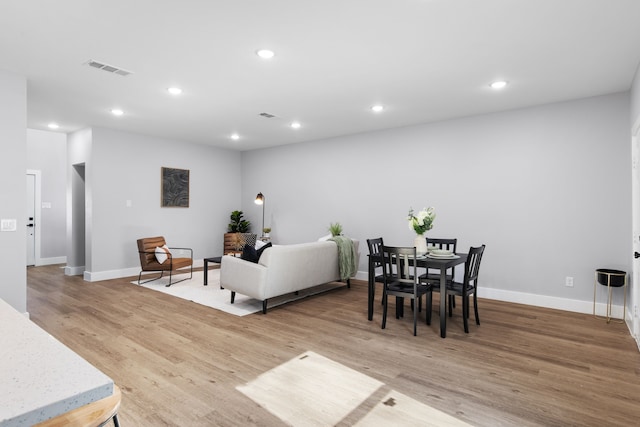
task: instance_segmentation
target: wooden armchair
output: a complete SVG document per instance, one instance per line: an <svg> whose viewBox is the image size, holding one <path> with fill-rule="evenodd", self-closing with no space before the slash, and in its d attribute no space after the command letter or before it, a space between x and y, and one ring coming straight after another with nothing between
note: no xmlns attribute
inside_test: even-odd
<svg viewBox="0 0 640 427"><path fill-rule="evenodd" d="M156 248L161 248L167 245L163 236L143 238L137 240L138 249L141 267L138 280L138 284L147 283L162 278L165 272L169 272L169 284L165 285L168 287L175 283L178 283L184 280L191 279L193 275L193 250L189 248L168 247L169 251L189 251L190 257L180 257L174 256L172 252L166 254L167 258L161 264L156 257ZM175 270L190 267L190 277L176 281L172 281L172 274ZM140 283L142 273L150 271L161 272L160 276Z"/></svg>

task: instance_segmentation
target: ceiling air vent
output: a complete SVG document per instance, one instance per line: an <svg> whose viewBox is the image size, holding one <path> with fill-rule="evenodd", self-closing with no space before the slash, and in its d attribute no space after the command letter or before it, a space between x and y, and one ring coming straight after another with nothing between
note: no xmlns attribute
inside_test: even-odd
<svg viewBox="0 0 640 427"><path fill-rule="evenodd" d="M259 114L259 115L266 118L273 118L277 116L264 112L262 113Z"/></svg>
<svg viewBox="0 0 640 427"><path fill-rule="evenodd" d="M93 60L89 60L85 64L93 68L102 70L110 73L115 74L122 76L127 76L133 73L132 72L101 62Z"/></svg>

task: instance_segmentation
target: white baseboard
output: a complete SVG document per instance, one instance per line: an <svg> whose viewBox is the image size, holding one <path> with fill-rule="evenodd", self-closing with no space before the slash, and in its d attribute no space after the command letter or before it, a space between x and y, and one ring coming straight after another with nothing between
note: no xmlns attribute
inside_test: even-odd
<svg viewBox="0 0 640 427"><path fill-rule="evenodd" d="M43 258L38 258L36 264L36 266L52 265L59 264L66 264L67 260L67 256L63 256L59 257Z"/></svg>
<svg viewBox="0 0 640 427"><path fill-rule="evenodd" d="M593 301L585 301L519 292L492 288L480 287L478 295L481 298L492 299L502 301L555 309L588 314L593 314ZM75 267L82 270L74 274L68 274L67 271L70 267L65 268L65 275L75 275L84 274L84 280L91 282L104 280L108 280L125 277L137 276L140 271L140 267L133 267L125 269L96 272L85 272L83 267ZM615 304L612 308L612 318L623 319L623 306ZM606 303L596 303L596 314L603 316L606 312ZM355 279L366 281L368 276L368 272L358 271L355 276ZM194 268L203 267L203 259L198 260L194 260Z"/></svg>
<svg viewBox="0 0 640 427"><path fill-rule="evenodd" d="M78 266L74 267L66 266L64 269L64 273L69 276L82 275L84 272L85 267L83 266Z"/></svg>
<svg viewBox="0 0 640 427"><path fill-rule="evenodd" d="M483 298L515 303L574 312L589 314L593 314L593 301L587 301L577 300L520 292L504 290L492 288L479 287L478 297ZM624 309L622 305L612 305L612 318L618 319L622 319ZM606 303L596 303L596 314L603 317L606 313ZM368 280L368 272L357 271L355 278L359 280Z"/></svg>
<svg viewBox="0 0 640 427"><path fill-rule="evenodd" d="M126 277L138 276L140 272L140 267L138 266L124 269L114 270L95 272L88 272L84 271L76 274L84 274L84 280L90 282L115 279ZM193 268L203 267L204 263L202 259L193 261ZM146 273L143 273L143 275L152 274L158 274L155 272L150 272Z"/></svg>
<svg viewBox="0 0 640 427"><path fill-rule="evenodd" d="M479 287L478 297L541 307L588 314L593 314L593 301L576 300L521 292ZM624 308L622 305L612 305L612 310L611 317L617 319L622 319ZM606 316L606 303L597 303L595 309L598 316Z"/></svg>
<svg viewBox="0 0 640 427"><path fill-rule="evenodd" d="M140 273L140 267L134 267L130 268L117 270L112 270L96 272L92 272L84 271L84 280L91 282L97 281L108 280L125 277L136 276Z"/></svg>

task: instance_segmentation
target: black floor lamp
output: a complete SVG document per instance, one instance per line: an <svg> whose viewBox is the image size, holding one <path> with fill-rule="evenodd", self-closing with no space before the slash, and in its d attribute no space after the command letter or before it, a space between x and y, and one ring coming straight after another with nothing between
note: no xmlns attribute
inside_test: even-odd
<svg viewBox="0 0 640 427"><path fill-rule="evenodd" d="M260 192L261 193L258 193L255 199L255 204L260 205L262 205L262 232L261 236L264 237L264 221L265 203L265 199L264 195Z"/></svg>

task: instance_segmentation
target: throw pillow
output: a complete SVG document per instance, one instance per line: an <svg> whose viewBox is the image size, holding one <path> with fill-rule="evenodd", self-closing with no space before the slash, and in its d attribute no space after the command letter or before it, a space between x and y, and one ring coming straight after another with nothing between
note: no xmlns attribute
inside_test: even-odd
<svg viewBox="0 0 640 427"><path fill-rule="evenodd" d="M261 240L257 240L255 244L255 249L258 250L260 249L267 244L267 243Z"/></svg>
<svg viewBox="0 0 640 427"><path fill-rule="evenodd" d="M259 249L257 251L257 258L256 262L258 262L260 257L264 251L265 250L270 247L272 247L272 243L270 242L266 244Z"/></svg>
<svg viewBox="0 0 640 427"><path fill-rule="evenodd" d="M241 259L251 262L256 263L258 262L259 257L256 250L253 246L247 245L245 245L242 252Z"/></svg>
<svg viewBox="0 0 640 427"><path fill-rule="evenodd" d="M169 257L170 253L169 248L165 245L162 247L156 247L155 250L155 254L157 261L161 264L165 262Z"/></svg>
<svg viewBox="0 0 640 427"><path fill-rule="evenodd" d="M328 234L328 235L320 237L318 240L319 241L328 241L332 236L332 234Z"/></svg>

